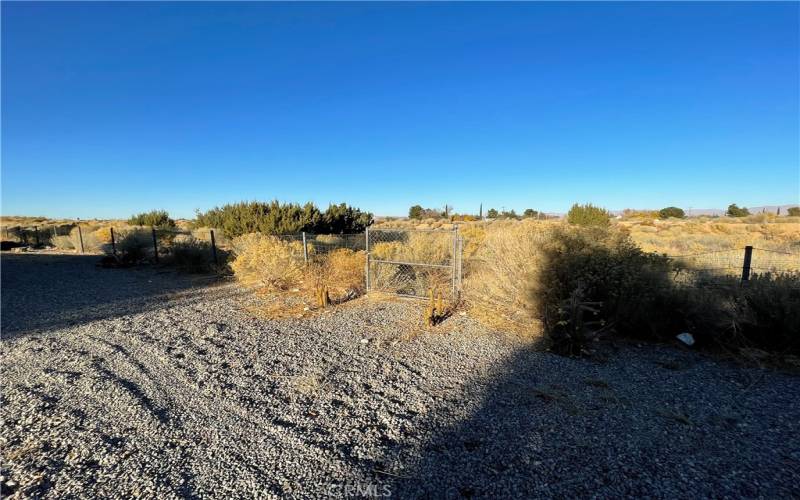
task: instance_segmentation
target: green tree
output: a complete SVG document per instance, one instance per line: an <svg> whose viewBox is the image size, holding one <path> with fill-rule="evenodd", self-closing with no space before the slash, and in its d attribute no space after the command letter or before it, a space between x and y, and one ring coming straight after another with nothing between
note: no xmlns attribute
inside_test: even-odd
<svg viewBox="0 0 800 500"><path fill-rule="evenodd" d="M170 218L168 212L164 210L150 210L152 211L137 214L130 217L128 221L128 225L139 226L170 227L174 227L175 223L173 219Z"/></svg>
<svg viewBox="0 0 800 500"><path fill-rule="evenodd" d="M659 211L659 218L663 219L674 218L685 218L685 213L683 209L676 207L672 206L664 208Z"/></svg>
<svg viewBox="0 0 800 500"><path fill-rule="evenodd" d="M423 207L419 205L415 205L409 208L409 218L414 219L419 219L422 217Z"/></svg>
<svg viewBox="0 0 800 500"><path fill-rule="evenodd" d="M517 219L518 217L515 211L513 209L509 211L505 211L501 212L500 216L501 218L512 219Z"/></svg>
<svg viewBox="0 0 800 500"><path fill-rule="evenodd" d="M571 224L583 226L608 226L610 223L610 213L603 208L595 206L591 204L574 204L569 211L567 215L567 221Z"/></svg>
<svg viewBox="0 0 800 500"><path fill-rule="evenodd" d="M235 237L244 234L258 232L266 234L294 234L304 231L319 234L328 234L355 233L363 231L372 221L372 214L344 204L331 204L326 211L322 213L312 202L302 205L275 201L269 202L242 202L216 207L203 213L198 211L193 226L198 227L209 227L221 229L227 237Z"/></svg>
<svg viewBox="0 0 800 500"><path fill-rule="evenodd" d="M487 211L487 217L490 218L497 218L498 216L498 212L496 209L492 208Z"/></svg>
<svg viewBox="0 0 800 500"><path fill-rule="evenodd" d="M787 212L789 216L800 216L800 207L789 207Z"/></svg>
<svg viewBox="0 0 800 500"><path fill-rule="evenodd" d="M739 207L734 203L729 206L726 213L728 216L735 217L744 217L750 215L749 210L745 207Z"/></svg>
<svg viewBox="0 0 800 500"><path fill-rule="evenodd" d="M539 213L539 212L533 209L527 208L529 209L525 209L523 213L523 217L529 218L533 218L538 217Z"/></svg>

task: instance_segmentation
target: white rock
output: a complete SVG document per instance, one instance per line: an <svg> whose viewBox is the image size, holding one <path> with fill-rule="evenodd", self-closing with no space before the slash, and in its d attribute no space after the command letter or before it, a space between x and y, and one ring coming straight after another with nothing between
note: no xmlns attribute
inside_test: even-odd
<svg viewBox="0 0 800 500"><path fill-rule="evenodd" d="M692 346L695 342L694 337L689 333L685 332L676 336L677 339L681 341L688 346Z"/></svg>

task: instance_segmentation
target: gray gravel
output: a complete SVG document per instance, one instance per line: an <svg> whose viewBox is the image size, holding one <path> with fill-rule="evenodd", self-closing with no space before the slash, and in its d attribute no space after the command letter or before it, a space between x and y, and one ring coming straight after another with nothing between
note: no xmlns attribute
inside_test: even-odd
<svg viewBox="0 0 800 500"><path fill-rule="evenodd" d="M275 321L258 319L243 309L257 299L233 285L151 269L119 270L94 268L94 258L2 254L2 405L3 495L58 497L306 497L390 495L397 498L518 497L787 497L800 495L800 386L796 377L764 370L738 367L703 356L667 347L620 345L604 361L574 360L532 350L517 340L487 331L464 316L455 316L432 332L419 332L419 305L362 299L311 318Z"/></svg>

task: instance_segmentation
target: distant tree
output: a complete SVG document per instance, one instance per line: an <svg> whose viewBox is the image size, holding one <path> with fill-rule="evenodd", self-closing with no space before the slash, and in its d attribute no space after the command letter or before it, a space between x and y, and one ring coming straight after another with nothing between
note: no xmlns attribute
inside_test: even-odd
<svg viewBox="0 0 800 500"><path fill-rule="evenodd" d="M658 212L659 218L663 219L674 218L685 218L685 213L683 209L676 207L672 206L668 207L662 209Z"/></svg>
<svg viewBox="0 0 800 500"><path fill-rule="evenodd" d="M525 209L523 213L523 217L528 218L533 218L538 217L539 213L539 212L533 209L527 208L529 209Z"/></svg>
<svg viewBox="0 0 800 500"><path fill-rule="evenodd" d="M414 219L419 219L422 217L423 207L419 205L415 205L409 208L409 218Z"/></svg>
<svg viewBox="0 0 800 500"><path fill-rule="evenodd" d="M451 211L453 207L452 206L452 205L445 204L443 212L443 216L446 218L449 217Z"/></svg>
<svg viewBox="0 0 800 500"><path fill-rule="evenodd" d="M168 212L164 210L151 210L151 211L138 214L131 216L128 221L128 225L139 226L170 227L174 227L175 223L173 219L170 218Z"/></svg>
<svg viewBox="0 0 800 500"><path fill-rule="evenodd" d="M750 215L749 210L745 207L739 207L734 203L729 206L726 213L728 216L735 217L744 217Z"/></svg>
<svg viewBox="0 0 800 500"><path fill-rule="evenodd" d="M787 212L789 216L800 216L800 207L789 207Z"/></svg>
<svg viewBox="0 0 800 500"><path fill-rule="evenodd" d="M595 206L591 204L574 204L569 211L567 215L567 221L571 224L586 226L606 226L610 224L610 213L603 208Z"/></svg>
<svg viewBox="0 0 800 500"><path fill-rule="evenodd" d="M511 219L517 219L518 215L516 213L513 209L509 211L504 211L500 213L500 218Z"/></svg>
<svg viewBox="0 0 800 500"><path fill-rule="evenodd" d="M487 217L490 218L497 218L498 216L498 212L496 209L492 208L487 211Z"/></svg>

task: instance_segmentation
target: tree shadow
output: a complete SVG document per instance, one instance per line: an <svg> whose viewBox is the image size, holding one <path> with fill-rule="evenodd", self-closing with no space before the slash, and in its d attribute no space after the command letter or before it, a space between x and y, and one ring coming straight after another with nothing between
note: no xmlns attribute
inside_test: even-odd
<svg viewBox="0 0 800 500"><path fill-rule="evenodd" d="M218 281L216 276L188 275L152 266L144 266L126 269L107 269L96 266L101 256L91 255L37 254L3 254L1 260L2 316L0 320L3 339L35 332L44 332L83 324L92 321L151 311L169 306L174 295L179 293L184 304L196 297L200 301L202 290Z"/></svg>

